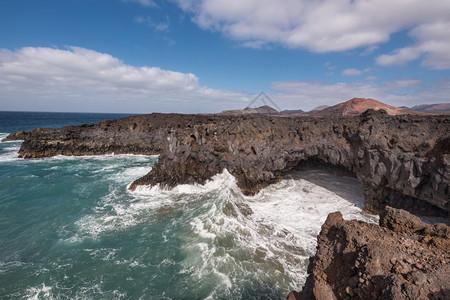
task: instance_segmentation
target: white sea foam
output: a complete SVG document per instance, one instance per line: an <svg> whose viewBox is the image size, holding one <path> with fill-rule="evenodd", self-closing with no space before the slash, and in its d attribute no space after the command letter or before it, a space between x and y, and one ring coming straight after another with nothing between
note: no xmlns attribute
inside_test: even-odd
<svg viewBox="0 0 450 300"><path fill-rule="evenodd" d="M0 163L3 162L9 162L21 160L18 157L18 152L20 148L20 144L19 144L15 141L13 142L7 142L8 144L8 146L2 145L2 154L0 154Z"/></svg>
<svg viewBox="0 0 450 300"><path fill-rule="evenodd" d="M46 286L43 282L41 286L31 287L26 290L25 299L53 299L52 293L52 287L50 286Z"/></svg>
<svg viewBox="0 0 450 300"><path fill-rule="evenodd" d="M69 242L79 242L86 238L97 238L101 235L106 232L123 231L152 219L152 215L164 206L172 206L173 200L168 197L150 198L152 197L141 197L129 199L122 199L121 195L116 195L117 191L113 190L110 194L103 198L95 208L92 214L86 215L74 223L78 229L76 234L65 240Z"/></svg>
<svg viewBox="0 0 450 300"><path fill-rule="evenodd" d="M263 189L258 195L251 197L244 196L236 184L236 179L225 170L222 174L216 175L204 185L180 185L169 191L156 186L151 187L139 186L134 192L112 189L110 194L102 198L92 213L83 217L76 222L77 233L67 240L74 242L87 238L97 238L106 232L121 231L146 222L151 222L161 209L183 209L183 221L188 223L191 233L180 237L183 241L182 249L186 257L182 264L183 268L180 273L189 274L195 284L201 288L205 279L216 282L216 288L209 297L231 290L233 286L247 277L251 285L253 281L273 287L283 294L292 289L298 289L305 281L309 256L314 255L317 235L328 214L340 210L346 219L358 219L375 222L377 218L362 212L363 198L359 183L356 179L348 177L338 177L322 171L311 171L295 174L278 183ZM110 179L122 182L131 177L144 175L149 170L140 167L122 169L118 174L110 174ZM122 262L134 266L140 265L134 260Z"/></svg>
<svg viewBox="0 0 450 300"><path fill-rule="evenodd" d="M0 142L3 142L1 141L9 135L9 133L6 133L0 132Z"/></svg>
<svg viewBox="0 0 450 300"><path fill-rule="evenodd" d="M6 273L16 268L20 268L27 265L27 263L19 261L14 261L6 262L0 261L0 273Z"/></svg>
<svg viewBox="0 0 450 300"><path fill-rule="evenodd" d="M150 167L144 166L146 167L130 167L120 172L114 173L107 177L116 182L125 184L131 181L132 180L139 178L145 175L149 172L150 172L152 168Z"/></svg>
<svg viewBox="0 0 450 300"><path fill-rule="evenodd" d="M22 141L15 140L13 141L8 141L2 142L1 140L6 137L10 133L0 133L0 147L2 147L2 154L0 154L0 163L3 162L10 162L20 160L18 157L18 152L20 148Z"/></svg>
<svg viewBox="0 0 450 300"><path fill-rule="evenodd" d="M192 187L196 191L211 194L217 201L204 203L208 208L205 212L193 218L190 224L197 238L186 240L187 259L185 261L185 268L198 279L216 277L222 284L224 289L228 288L230 282L251 276L255 277L259 280L279 287L287 291L302 285L306 278L306 269L309 257L315 253L316 237L329 212L340 210L346 218L356 218L368 221L376 221L376 217L364 214L361 209L363 200L359 183L356 179L345 177L337 177L327 173L318 171L305 172L302 176L286 179L261 191L256 197L244 197L237 188L234 178L226 171L205 185ZM229 274L236 274L232 279Z"/></svg>

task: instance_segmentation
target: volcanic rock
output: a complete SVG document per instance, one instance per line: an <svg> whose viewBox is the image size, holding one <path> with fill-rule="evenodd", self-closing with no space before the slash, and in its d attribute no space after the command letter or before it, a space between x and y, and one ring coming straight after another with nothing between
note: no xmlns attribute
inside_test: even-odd
<svg viewBox="0 0 450 300"><path fill-rule="evenodd" d="M10 141L25 140L26 137L28 133L24 131L19 131L12 133L8 135L8 136L3 139L2 138L2 142Z"/></svg>
<svg viewBox="0 0 450 300"><path fill-rule="evenodd" d="M291 292L287 299L450 299L450 227L443 224L429 225L405 211L387 207L380 213L380 225L370 224L357 220L344 221L340 212L330 213L319 235L316 255L310 259L308 270L308 278L301 293Z"/></svg>
<svg viewBox="0 0 450 300"><path fill-rule="evenodd" d="M377 212L386 205L407 209L417 214L448 216L448 200L450 177L450 138L448 130L450 119L446 117L398 116L390 116L381 111L369 111L358 117L324 118L303 118L257 117L211 118L209 123L196 124L193 128L176 130L167 136L159 160L150 173L131 184L131 190L140 185L151 185L160 184L169 188L181 183L203 183L226 168L235 177L241 190L247 194L254 194L267 185L282 179L282 175L290 170L308 165L313 167L322 164L343 168L354 174L361 182L365 199L365 210L373 212ZM212 134L214 126L217 128L217 135Z"/></svg>
<svg viewBox="0 0 450 300"><path fill-rule="evenodd" d="M113 121L105 121L98 124L64 127L60 129L37 129L19 135L24 140L19 155L26 158L46 157L60 154L68 155L104 154L109 153L160 154L159 159L148 174L132 183L130 188L134 189L140 185L159 185L170 188L179 184L202 183L226 169L237 178L237 183L245 194L254 194L269 184L281 180L283 175L293 169L323 165L343 169L360 179L365 199L365 210L376 213L386 205L405 209L418 214L448 216L448 208L450 173L450 116L390 116L384 111L370 110L359 116L353 117L300 118L258 115L230 116L162 114L140 115Z"/></svg>

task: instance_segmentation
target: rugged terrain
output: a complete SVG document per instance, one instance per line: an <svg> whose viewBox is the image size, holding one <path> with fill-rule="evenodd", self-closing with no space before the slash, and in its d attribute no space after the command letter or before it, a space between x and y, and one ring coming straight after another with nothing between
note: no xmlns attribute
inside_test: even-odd
<svg viewBox="0 0 450 300"><path fill-rule="evenodd" d="M341 213L337 212L329 215L318 237L317 254L310 259L307 281L301 293L291 292L288 297L289 300L304 299L450 299L450 227L443 224L429 225L422 222L419 218L404 211L387 207L380 213L380 225L370 224L355 220L347 221L343 220Z"/></svg>
<svg viewBox="0 0 450 300"><path fill-rule="evenodd" d="M312 167L324 164L346 170L360 180L365 198L365 210L377 212L386 205L403 208L418 214L448 216L448 201L450 177L450 118L446 116L389 116L384 111L369 111L359 116L353 117L297 118L269 116L229 116L158 114L134 116L115 121L105 121L95 125L70 126L59 129L37 129L30 132L21 132L10 135L10 139L24 139L19 155L26 158L46 157L56 155L81 155L115 153L160 154L159 160L149 174L131 184L131 190L140 185L162 185L169 188L182 183L202 183L226 169L237 178L239 186L245 194L254 194L267 185L282 179L283 174L295 168Z"/></svg>
<svg viewBox="0 0 450 300"><path fill-rule="evenodd" d="M19 155L25 158L47 157L57 155L87 155L113 153L160 154L158 162L148 174L132 183L130 188L135 189L142 185L161 185L169 188L181 183L202 183L226 169L237 178L238 185L245 194L254 194L267 185L282 179L284 174L294 169L325 167L356 176L361 183L365 199L365 210L380 213L380 226L357 221L344 221L340 213L330 214L318 238L317 254L310 260L308 280L301 293L293 292L288 296L293 299L449 299L450 247L449 227L445 225L427 225L405 211L386 207L391 206L405 209L416 214L448 217L449 208L450 160L450 116L389 115L383 110L369 110L358 116L336 117L282 117L274 115L251 115L231 116L160 114L142 115L96 124L63 127L59 129L36 129L29 132L19 131L5 138L11 140L24 140Z"/></svg>

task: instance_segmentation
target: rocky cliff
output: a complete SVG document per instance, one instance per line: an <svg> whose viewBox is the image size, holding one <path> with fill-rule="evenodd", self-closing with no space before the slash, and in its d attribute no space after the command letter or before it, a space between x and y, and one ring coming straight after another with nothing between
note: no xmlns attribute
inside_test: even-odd
<svg viewBox="0 0 450 300"><path fill-rule="evenodd" d="M76 155L118 153L160 154L159 160L149 174L131 184L131 190L140 185L151 185L160 184L169 188L182 183L202 183L226 169L237 178L238 184L244 193L252 195L268 184L282 179L283 175L291 169L323 165L342 169L355 175L361 182L365 198L365 209L375 213L387 205L402 208L421 214L448 216L448 206L450 175L450 118L445 116L390 116L382 111L368 111L357 117L295 118L271 116L229 116L158 114L136 116L114 121L107 121L94 125L71 126L60 129L38 129L18 134L17 138L25 139L19 154L26 158L43 157L61 154L66 155Z"/></svg>
<svg viewBox="0 0 450 300"><path fill-rule="evenodd" d="M370 224L355 220L349 221L343 220L341 213L337 212L329 215L318 237L317 254L310 259L307 281L301 293L291 292L288 297L289 300L304 299L450 299L450 227L443 224L429 225L424 223L418 218L404 211L388 207L380 213L380 225Z"/></svg>
<svg viewBox="0 0 450 300"><path fill-rule="evenodd" d="M282 179L283 174L294 168L313 166L324 164L344 169L354 174L361 182L365 198L365 207L368 211L377 212L386 205L404 208L419 214L447 216L450 175L450 138L449 131L450 119L446 117L400 116L389 116L382 112L369 111L358 117L309 118L249 117L213 118L188 128L180 128L167 134L159 160L150 173L132 184L132 190L139 185L148 185L161 184L168 187L172 187L180 183L204 182L225 168L237 178L238 184L244 193L252 195L268 184ZM213 133L215 127L218 133Z"/></svg>

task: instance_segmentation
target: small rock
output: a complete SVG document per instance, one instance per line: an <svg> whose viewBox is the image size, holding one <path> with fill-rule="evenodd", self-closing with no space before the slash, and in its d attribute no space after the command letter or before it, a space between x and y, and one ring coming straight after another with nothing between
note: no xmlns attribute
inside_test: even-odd
<svg viewBox="0 0 450 300"><path fill-rule="evenodd" d="M349 286L348 285L345 289L346 293L350 295L351 296L355 295L354 294L353 289Z"/></svg>
<svg viewBox="0 0 450 300"><path fill-rule="evenodd" d="M426 275L422 272L420 271L414 271L411 275L411 279L413 283L420 286L426 283L427 279Z"/></svg>

